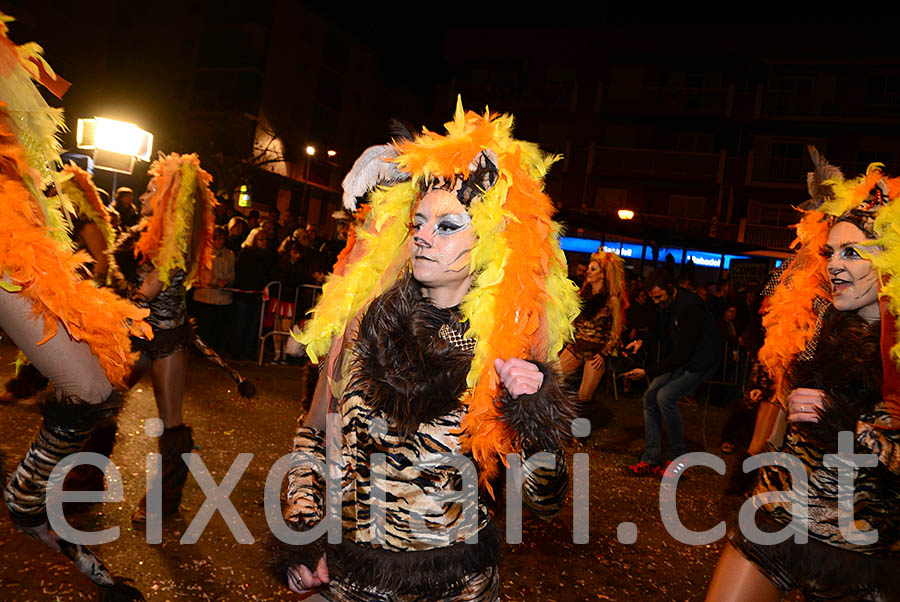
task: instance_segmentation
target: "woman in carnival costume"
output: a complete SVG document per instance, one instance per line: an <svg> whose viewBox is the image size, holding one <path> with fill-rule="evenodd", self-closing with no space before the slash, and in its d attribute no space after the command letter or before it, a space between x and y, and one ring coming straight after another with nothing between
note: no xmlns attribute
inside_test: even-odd
<svg viewBox="0 0 900 602"><path fill-rule="evenodd" d="M69 455L78 451L98 423L118 413L122 402L121 387L133 360L128 334L151 336L142 320L147 313L84 280L79 273L90 257L82 253L72 254L65 214L70 209L64 196L47 197L42 191L51 185L60 191L62 175L54 170L60 163L56 134L63 123L61 110L49 108L32 82L32 77L59 94L61 82L40 57L40 48L34 44L16 46L6 36L9 17L0 15L0 205L0 326L38 369L52 381L56 390L40 405L44 416L39 434L4 486L4 499L12 519L21 531L65 555L100 588L102 600L144 600L140 593L112 575L95 554L80 544L64 540L51 530L47 509L47 496L52 470Z"/></svg>
<svg viewBox="0 0 900 602"><path fill-rule="evenodd" d="M458 504L442 504L438 496L450 494L475 470L425 464L429 458L442 453L475 465L482 491L489 492L499 464L508 455L548 451L554 467L525 461L524 498L533 513L548 520L560 509L569 478L561 447L571 434L572 405L562 392L553 367L579 309L575 285L566 276L565 259L557 243L560 226L551 220L554 205L543 191L543 177L554 160L532 144L512 139L512 116L464 112L460 102L444 136L426 130L413 140L395 138L395 143L367 149L344 181L345 206L360 220L300 338L312 360L324 364L309 413L295 435L293 451L324 461L326 451L326 413L337 414L341 424L329 435L328 452L341 455L341 499L326 508L323 482L310 464L301 460L291 465L285 518L294 529L303 530L328 516L341 521L343 539L338 545L322 542L286 553L275 560L279 574L296 593L317 592L312 599L341 600L499 600L499 541L484 500L477 500L476 490ZM377 184L361 211L355 200Z"/></svg>
<svg viewBox="0 0 900 602"><path fill-rule="evenodd" d="M786 591L800 590L807 600L900 600L900 576L895 555L900 544L900 405L900 345L896 336L900 305L900 180L885 178L878 166L872 165L865 176L848 181L812 153L818 169L811 177L814 198L825 198L821 206L805 211L797 229L799 250L767 301L766 340L759 357L773 378L782 410L775 421L764 417L776 413L761 405L758 431L768 436L767 451L780 451L791 466L761 468L755 494L783 492L777 501L753 498L758 526L765 532L784 530L787 540L765 545L744 526L729 533L729 541L714 575L706 600L780 600ZM855 434L854 454L873 454L871 465L861 462L852 484L852 494L839 501L838 467L825 456L838 453L839 432ZM807 483L793 484L788 470L807 475ZM808 544L795 543L794 533L808 534ZM809 514L794 517L792 508Z"/></svg>
<svg viewBox="0 0 900 602"><path fill-rule="evenodd" d="M112 247L115 237L109 214L102 202L90 174L73 163L63 167L60 190L73 212L66 216L71 222L70 236L75 250L83 250L89 253L93 261L84 265L83 272L84 277L92 278L99 284L105 283L108 265L107 250ZM16 363L16 375L5 384L6 392L0 394L0 401L10 401L14 399L26 399L38 393L47 386L47 379L41 374L21 354ZM93 467L84 467L94 471Z"/></svg>
<svg viewBox="0 0 900 602"><path fill-rule="evenodd" d="M583 364L583 374L577 397L582 404L590 402L601 381L607 366L607 358L617 355L628 306L625 290L623 260L616 254L599 251L591 255L584 283L580 292L584 302L581 313L574 322L574 342L565 349L560 357L561 370L568 376Z"/></svg>
<svg viewBox="0 0 900 602"><path fill-rule="evenodd" d="M109 211L102 201L98 190L94 184L91 174L73 163L64 166L63 171L68 178L62 182L62 191L74 210L72 217L72 239L77 248L86 250L94 260L90 275L99 284L106 283L109 259L106 252L113 247L116 236Z"/></svg>
<svg viewBox="0 0 900 602"><path fill-rule="evenodd" d="M182 406L188 358L187 353L193 334L187 315L186 294L201 269L211 269L211 243L213 234L215 198L209 188L211 176L201 168L198 157L193 154L181 155L173 153L155 160L148 173L153 176L141 200L145 218L117 242L112 263L114 286L135 303L150 310L147 322L153 329L153 341L137 341L135 348L141 355L129 380L134 384L150 369L156 405L165 429L158 440L162 463L162 517L177 513L188 470L180 455L194 448L191 426L184 424ZM146 495L131 518L136 523L146 522Z"/></svg>

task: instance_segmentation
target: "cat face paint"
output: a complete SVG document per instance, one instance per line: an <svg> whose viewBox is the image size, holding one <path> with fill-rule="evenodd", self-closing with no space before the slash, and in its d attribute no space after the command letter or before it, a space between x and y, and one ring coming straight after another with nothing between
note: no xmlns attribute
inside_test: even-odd
<svg viewBox="0 0 900 602"><path fill-rule="evenodd" d="M470 216L455 195L440 189L433 189L421 198L411 225L410 252L413 277L427 289L451 291L462 291L459 301L469 288L471 250L476 242Z"/></svg>
<svg viewBox="0 0 900 602"><path fill-rule="evenodd" d="M863 318L872 321L879 319L878 297L880 289L880 281L871 261L863 257L859 249L864 249L868 253L876 253L880 250L876 247L861 245L867 238L862 230L850 222L842 221L836 223L829 232L824 251L827 262L828 277L832 290L834 307L840 311L855 311Z"/></svg>

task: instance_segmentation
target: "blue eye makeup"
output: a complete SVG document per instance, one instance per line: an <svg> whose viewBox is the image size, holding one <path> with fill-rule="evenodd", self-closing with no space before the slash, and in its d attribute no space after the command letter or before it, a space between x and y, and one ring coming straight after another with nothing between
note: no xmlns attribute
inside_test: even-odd
<svg viewBox="0 0 900 602"><path fill-rule="evenodd" d="M863 259L863 256L859 252L855 246L842 246L838 251L838 258L844 260L852 260ZM835 251L829 247L825 247L823 251L823 255L826 259L830 259L834 255Z"/></svg>
<svg viewBox="0 0 900 602"><path fill-rule="evenodd" d="M440 236L449 236L466 229L471 226L471 217L465 212L445 215L438 217L433 229L434 234ZM410 228L413 233L417 232L428 223L424 215L417 214L411 223Z"/></svg>

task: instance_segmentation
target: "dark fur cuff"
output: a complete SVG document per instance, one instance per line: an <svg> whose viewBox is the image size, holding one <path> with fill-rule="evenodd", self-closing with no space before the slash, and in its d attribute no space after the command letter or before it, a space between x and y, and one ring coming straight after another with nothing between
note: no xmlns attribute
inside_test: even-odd
<svg viewBox="0 0 900 602"><path fill-rule="evenodd" d="M313 569L325 552L330 577L352 583L362 589L370 588L429 599L464 587L466 577L482 572L499 563L499 536L492 522L478 533L478 542L474 544L460 542L446 547L418 551L400 552L374 548L344 540L335 546L327 544L324 537L312 544L305 546L291 546L272 538L271 548L273 552L272 566L279 581L286 584L287 569L292 565L301 564Z"/></svg>
<svg viewBox="0 0 900 602"><path fill-rule="evenodd" d="M50 426L88 431L94 428L100 421L117 416L124 402L124 396L122 392L114 390L102 403L94 404L85 402L73 396L68 395L58 400L54 393L39 404L46 423Z"/></svg>
<svg viewBox="0 0 900 602"><path fill-rule="evenodd" d="M517 433L522 449L527 452L556 450L562 447L563 443L571 438L571 422L577 415L574 398L563 390L559 376L545 365L537 362L533 362L545 376L541 387L535 394L521 395L514 400L504 388L500 401L501 420Z"/></svg>
<svg viewBox="0 0 900 602"><path fill-rule="evenodd" d="M277 580L287 587L287 570L294 565L304 565L314 571L320 558L325 551L322 538L311 544L303 546L287 544L270 533L266 541L266 547L270 550L271 557L269 565Z"/></svg>

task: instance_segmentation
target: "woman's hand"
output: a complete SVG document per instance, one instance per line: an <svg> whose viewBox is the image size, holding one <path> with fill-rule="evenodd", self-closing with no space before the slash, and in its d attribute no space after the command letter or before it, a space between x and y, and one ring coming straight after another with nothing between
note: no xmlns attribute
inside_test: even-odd
<svg viewBox="0 0 900 602"><path fill-rule="evenodd" d="M824 391L816 389L799 388L793 390L789 395L787 399L788 403L788 410L787 421L795 423L800 422L819 422L819 412L824 409Z"/></svg>
<svg viewBox="0 0 900 602"><path fill-rule="evenodd" d="M603 371L605 363L605 357L601 354L598 353L593 355L589 362L593 368L597 371Z"/></svg>
<svg viewBox="0 0 900 602"><path fill-rule="evenodd" d="M637 339L625 345L625 351L628 353L638 353L643 345L643 340Z"/></svg>
<svg viewBox="0 0 900 602"><path fill-rule="evenodd" d="M311 572L305 565L294 565L289 568L287 572L287 581L289 589L294 592L300 594L305 594L330 582L325 554L323 554L318 562L315 573Z"/></svg>
<svg viewBox="0 0 900 602"><path fill-rule="evenodd" d="M535 364L520 358L512 358L504 361L497 357L494 364L502 383L514 400L521 395L527 395L536 393L543 383L544 375Z"/></svg>

